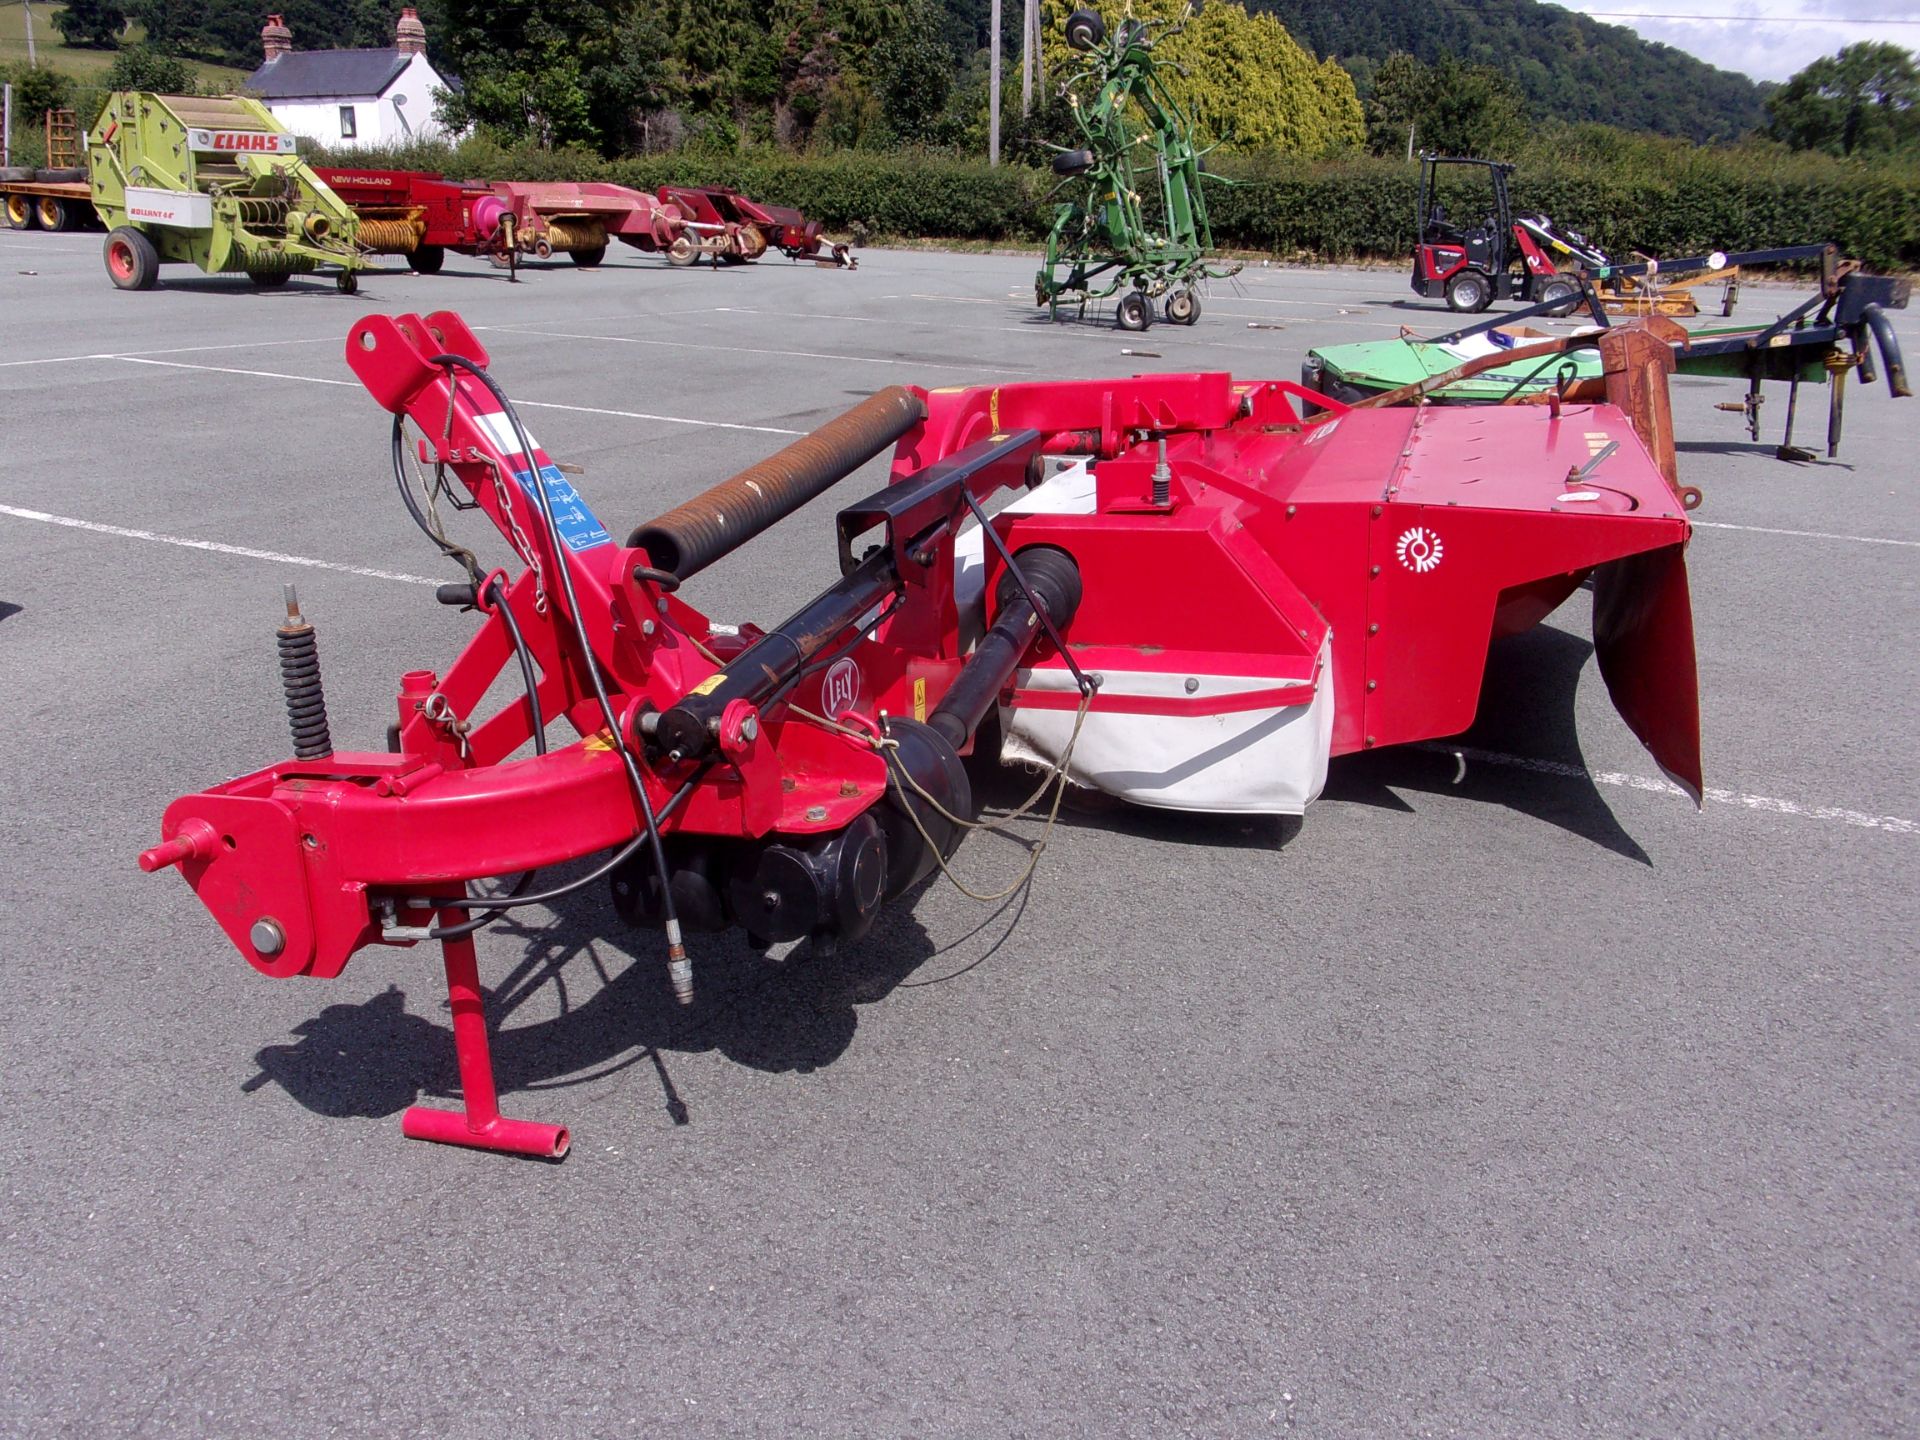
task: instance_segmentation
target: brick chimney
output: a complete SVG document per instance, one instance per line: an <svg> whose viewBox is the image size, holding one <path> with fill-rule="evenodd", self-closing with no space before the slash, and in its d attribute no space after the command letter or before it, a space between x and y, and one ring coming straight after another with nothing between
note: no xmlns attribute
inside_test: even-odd
<svg viewBox="0 0 1920 1440"><path fill-rule="evenodd" d="M418 17L416 9L411 6L404 8L396 28L395 47L401 54L424 54L426 47L426 33L424 25Z"/></svg>
<svg viewBox="0 0 1920 1440"><path fill-rule="evenodd" d="M292 51L291 32L280 14L272 14L260 33L266 60L270 62Z"/></svg>

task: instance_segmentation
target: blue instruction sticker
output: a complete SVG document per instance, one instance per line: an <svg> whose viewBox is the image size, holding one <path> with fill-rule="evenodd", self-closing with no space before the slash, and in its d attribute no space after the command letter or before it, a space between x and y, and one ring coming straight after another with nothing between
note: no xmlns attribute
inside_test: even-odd
<svg viewBox="0 0 1920 1440"><path fill-rule="evenodd" d="M610 535L571 483L555 465L542 466L541 475L561 540L571 552L578 553L611 543ZM530 471L515 471L515 478L537 511L540 504Z"/></svg>

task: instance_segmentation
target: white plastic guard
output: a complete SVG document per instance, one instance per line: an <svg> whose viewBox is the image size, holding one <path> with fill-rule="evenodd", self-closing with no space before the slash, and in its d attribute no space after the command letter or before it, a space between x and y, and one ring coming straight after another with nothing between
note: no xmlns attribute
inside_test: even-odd
<svg viewBox="0 0 1920 1440"><path fill-rule="evenodd" d="M125 192L128 219L136 224L157 225L196 229L211 229L213 215L211 198L203 193L166 190L129 186Z"/></svg>

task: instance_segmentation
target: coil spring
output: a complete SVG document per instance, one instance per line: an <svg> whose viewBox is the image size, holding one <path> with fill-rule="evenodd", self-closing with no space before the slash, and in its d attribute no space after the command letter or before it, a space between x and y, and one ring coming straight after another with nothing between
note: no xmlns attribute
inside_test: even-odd
<svg viewBox="0 0 1920 1440"><path fill-rule="evenodd" d="M289 209L287 200L275 198L241 198L236 201L238 219L242 226L249 228L284 228Z"/></svg>
<svg viewBox="0 0 1920 1440"><path fill-rule="evenodd" d="M315 636L311 625L282 627L277 633L280 666L287 711L296 759L303 760L325 758L333 753Z"/></svg>
<svg viewBox="0 0 1920 1440"><path fill-rule="evenodd" d="M393 254L411 253L418 248L420 233L413 222L407 220L361 219L357 231L357 242L362 250L376 253Z"/></svg>

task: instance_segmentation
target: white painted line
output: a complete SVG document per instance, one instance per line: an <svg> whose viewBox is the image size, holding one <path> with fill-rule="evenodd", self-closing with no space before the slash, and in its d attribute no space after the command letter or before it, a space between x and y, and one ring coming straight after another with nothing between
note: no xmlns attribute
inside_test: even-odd
<svg viewBox="0 0 1920 1440"><path fill-rule="evenodd" d="M129 359L150 356L315 344L339 341L336 335L293 340L258 341L229 344L181 347L133 352L98 353L0 362L0 368L10 368L88 360L108 360Z"/></svg>
<svg viewBox="0 0 1920 1440"><path fill-rule="evenodd" d="M333 571L370 578L425 585L439 585L440 581L426 577L368 567L357 566L302 556L171 535L91 521L8 505L0 504L0 514L96 533L272 562Z"/></svg>
<svg viewBox="0 0 1920 1440"><path fill-rule="evenodd" d="M1692 799L1684 789L1664 779L1609 771L1592 771L1568 763L1506 754L1437 742L1424 742L1419 748L1480 763L1572 779L1587 779L1596 784ZM1718 787L1706 787L1704 800L1762 812L1837 822L1856 827L1907 835L1920 834L1920 822L1899 817L1881 816L1839 807L1808 805L1794 801L1738 792Z"/></svg>
<svg viewBox="0 0 1920 1440"><path fill-rule="evenodd" d="M1920 549L1920 541L1822 532L1816 532L1695 520L1691 523L1697 528L1709 528L1792 537L1844 541Z"/></svg>
<svg viewBox="0 0 1920 1440"><path fill-rule="evenodd" d="M519 335L684 349L704 352L750 354L779 357L815 359L847 363L869 363L918 370L947 370L973 374L989 374L1031 370L1026 366L958 365L895 357L879 357L740 346L717 345L649 338L548 331L517 326L474 327L482 333L496 330Z"/></svg>
<svg viewBox="0 0 1920 1440"><path fill-rule="evenodd" d="M783 435L798 435L806 432L776 427L757 426L731 422L718 422L656 414L570 405L556 402L543 402L515 397L513 403L518 408L570 411L699 427L749 431ZM171 368L358 388L358 382L317 377L127 356L111 356L125 362Z"/></svg>
<svg viewBox="0 0 1920 1440"><path fill-rule="evenodd" d="M283 372L271 372L129 356L109 356L126 363L263 378L268 378L336 386L359 388L358 382L288 374Z"/></svg>
<svg viewBox="0 0 1920 1440"><path fill-rule="evenodd" d="M670 416L563 404L555 402L540 402L516 398L513 403L518 408L535 408L657 421L685 425L788 436L802 435L809 432L785 428L738 423L695 420Z"/></svg>

